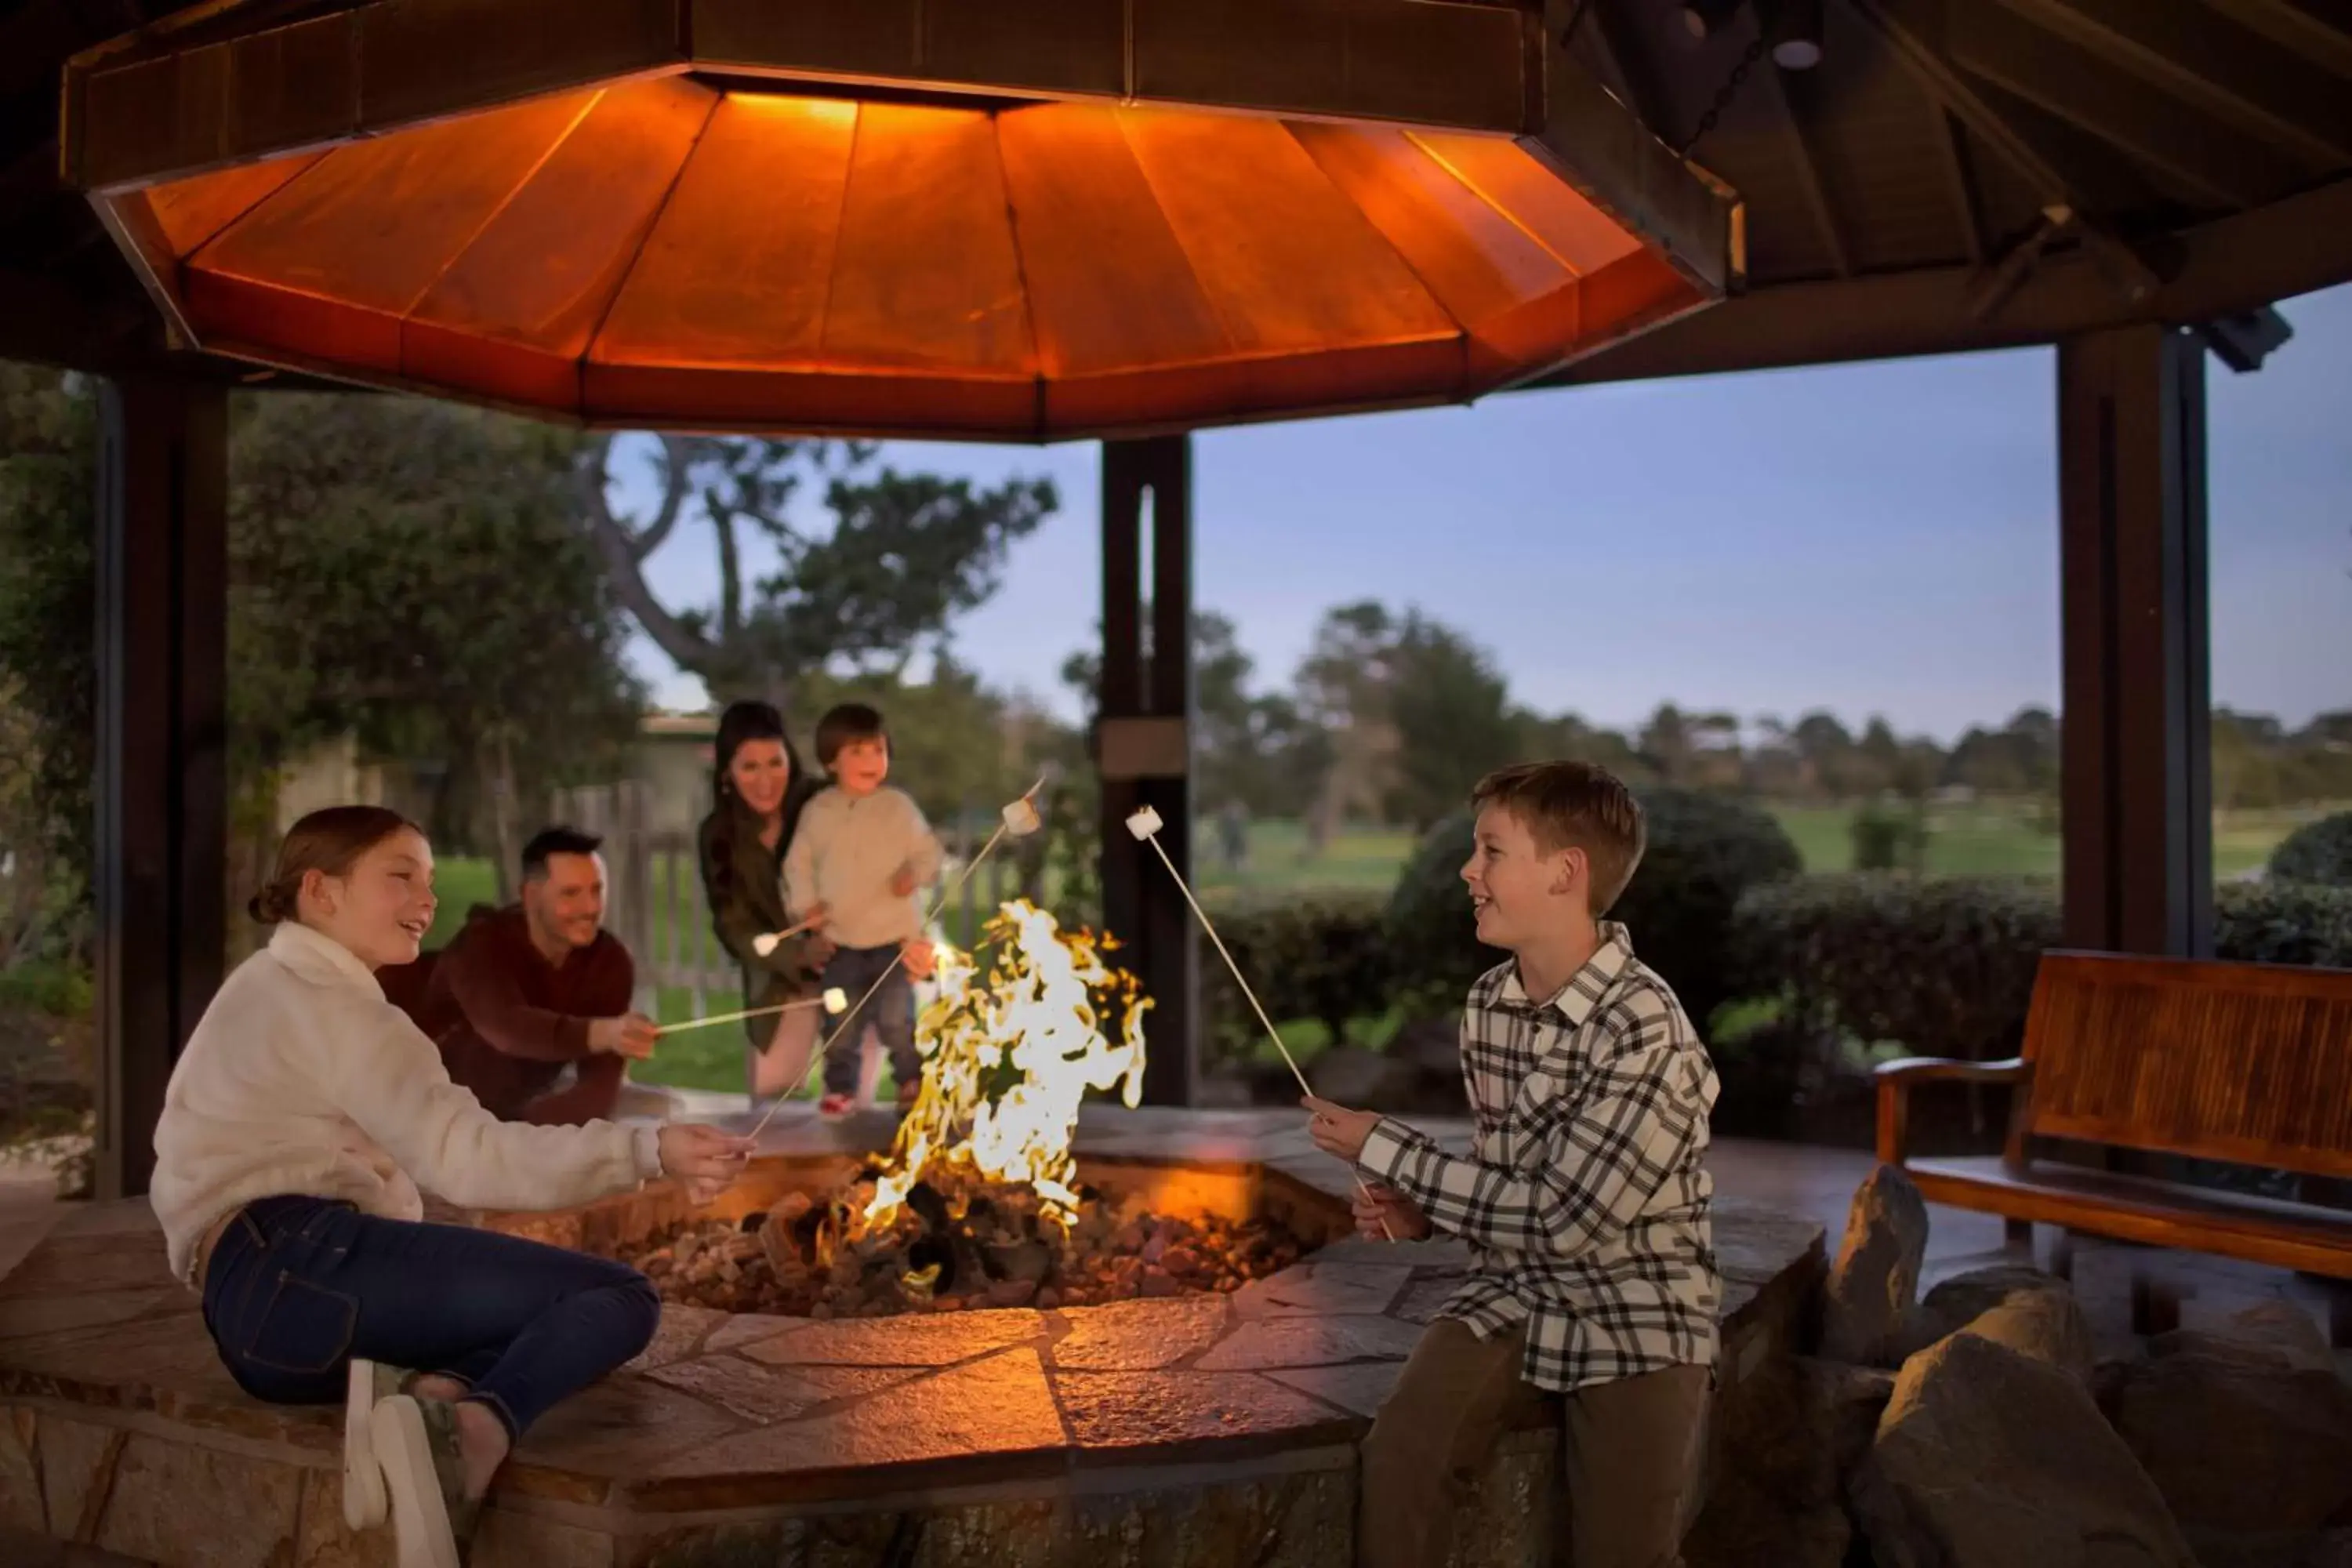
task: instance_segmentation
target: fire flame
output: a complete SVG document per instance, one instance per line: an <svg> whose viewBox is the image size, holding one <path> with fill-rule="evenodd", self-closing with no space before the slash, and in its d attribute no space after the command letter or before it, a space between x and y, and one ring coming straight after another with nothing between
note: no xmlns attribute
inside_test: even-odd
<svg viewBox="0 0 2352 1568"><path fill-rule="evenodd" d="M982 980L977 956L943 943L937 948L937 995L918 1022L918 1044L926 1059L919 1095L899 1129L889 1163L860 1220L865 1232L891 1224L926 1170L963 1170L983 1179L1027 1184L1038 1194L1040 1212L1066 1229L1077 1205L1071 1142L1084 1093L1118 1087L1129 1108L1139 1104L1145 1062L1142 1016L1150 1005L1133 975L1108 968L1089 932L1060 931L1054 916L1024 900L1007 900L989 923L980 947L993 952ZM1107 1037L1103 1025L1116 1019L1119 1043Z"/></svg>

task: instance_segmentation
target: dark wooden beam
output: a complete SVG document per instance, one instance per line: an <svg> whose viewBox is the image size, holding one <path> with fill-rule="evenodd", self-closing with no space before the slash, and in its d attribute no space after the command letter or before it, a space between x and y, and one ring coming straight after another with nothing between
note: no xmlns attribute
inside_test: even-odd
<svg viewBox="0 0 2352 1568"><path fill-rule="evenodd" d="M1979 321L1969 310L1982 277L1978 268L1954 267L1759 289L1589 358L1530 385L1549 386L1984 350L2053 342L2069 334L2139 322L2194 323L2255 309L2352 279L2352 179L2198 227L2179 237L2179 265L2168 281L2137 301L2118 291L2109 273L2080 250L2048 256L2000 310Z"/></svg>
<svg viewBox="0 0 2352 1568"><path fill-rule="evenodd" d="M143 300L94 303L81 292L52 276L38 272L0 271L0 357L104 374L139 357L152 316ZM109 257L108 270L118 270Z"/></svg>
<svg viewBox="0 0 2352 1568"><path fill-rule="evenodd" d="M1759 65L1755 74L1776 111L1812 221L1832 270L1840 279L1853 276L1853 258L1814 151L1812 132L1819 85L1817 72L1787 73L1776 68L1768 60Z"/></svg>
<svg viewBox="0 0 2352 1568"><path fill-rule="evenodd" d="M2197 334L2176 328L2144 324L2067 338L2058 347L2063 657L2062 776L2063 940L2068 947L2188 957L2212 953L2212 900L2204 343Z"/></svg>
<svg viewBox="0 0 2352 1568"><path fill-rule="evenodd" d="M1631 27L1610 0L1591 0L1575 46L1599 62L1606 78L1613 78L1612 89L1622 89L1625 103L1654 135L1664 140L1677 134L1673 120L1673 105L1649 56L1632 35ZM1572 0L1549 0L1547 18L1557 35L1573 11Z"/></svg>
<svg viewBox="0 0 2352 1568"><path fill-rule="evenodd" d="M2352 78L2352 4L2345 0L2204 0L2205 5L2245 27L2273 40L2298 57L2344 78Z"/></svg>
<svg viewBox="0 0 2352 1568"><path fill-rule="evenodd" d="M1934 119L1939 165L1952 202L1955 219L1962 234L1967 256L1971 263L1982 267L1987 257L1981 203L1972 171L1969 167L1960 130L1947 109L1931 97L1927 102Z"/></svg>
<svg viewBox="0 0 2352 1568"><path fill-rule="evenodd" d="M2038 202L2044 205L2083 206L2079 190L2034 144L2020 134L1972 89L1948 59L1933 26L1942 13L1932 17L1893 0L1841 0L1847 11L1875 37L1931 97L2032 186Z"/></svg>
<svg viewBox="0 0 2352 1568"><path fill-rule="evenodd" d="M1100 794L1099 825L1104 928L1122 947L1112 959L1138 976L1154 1005L1144 1024L1150 1048L1143 1096L1154 1104L1189 1105L1197 1081L1196 1010L1198 932L1183 892L1152 847L1130 836L1126 818L1148 805L1162 819L1157 840L1179 874L1191 876L1192 670L1192 477L1188 436L1102 444L1103 649L1095 743Z"/></svg>
<svg viewBox="0 0 2352 1568"><path fill-rule="evenodd" d="M1975 0L1948 12L1949 56L1958 67L2158 169L2218 207L2244 207L2294 188L2307 177L2298 163L2267 145L2183 111L2179 102L2147 82L2102 63L2099 57L1988 0Z"/></svg>
<svg viewBox="0 0 2352 1568"><path fill-rule="evenodd" d="M226 831L227 408L223 389L139 376L108 383L104 395L99 508L97 637L100 692L96 789L96 1017L101 1077L98 1175L101 1197L144 1194L153 1165L152 1138L173 1065L221 979L225 951Z"/></svg>
<svg viewBox="0 0 2352 1568"><path fill-rule="evenodd" d="M2000 0L2041 26L2157 88L2176 100L2325 169L2352 163L2352 96L2333 75L2200 5L2149 5L2141 0Z"/></svg>

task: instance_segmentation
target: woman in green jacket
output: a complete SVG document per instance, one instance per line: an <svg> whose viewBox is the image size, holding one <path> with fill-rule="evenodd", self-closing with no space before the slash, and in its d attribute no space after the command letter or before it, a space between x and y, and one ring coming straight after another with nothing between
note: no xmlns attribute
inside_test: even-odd
<svg viewBox="0 0 2352 1568"><path fill-rule="evenodd" d="M761 957L754 939L788 926L782 889L782 866L803 808L824 782L803 770L776 707L761 701L737 701L721 714L715 747L714 808L702 823L698 837L703 889L717 936L742 968L744 1007L768 1007L817 994L827 945L815 932L785 940ZM753 1102L796 1089L806 1073L824 1015L815 1007L748 1018L747 1076Z"/></svg>

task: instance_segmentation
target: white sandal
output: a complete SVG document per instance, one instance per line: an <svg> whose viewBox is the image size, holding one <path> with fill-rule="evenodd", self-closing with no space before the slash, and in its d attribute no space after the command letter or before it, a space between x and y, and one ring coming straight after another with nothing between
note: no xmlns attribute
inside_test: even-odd
<svg viewBox="0 0 2352 1568"><path fill-rule="evenodd" d="M356 1356L349 1362L343 1458L342 1510L347 1526L355 1532L381 1525L387 1517L388 1501L372 1430L372 1415L378 1402L397 1391L397 1372Z"/></svg>
<svg viewBox="0 0 2352 1568"><path fill-rule="evenodd" d="M462 1568L440 1471L423 1409L418 1401L404 1394L379 1401L371 1416L374 1451L378 1458L394 1530L397 1568Z"/></svg>

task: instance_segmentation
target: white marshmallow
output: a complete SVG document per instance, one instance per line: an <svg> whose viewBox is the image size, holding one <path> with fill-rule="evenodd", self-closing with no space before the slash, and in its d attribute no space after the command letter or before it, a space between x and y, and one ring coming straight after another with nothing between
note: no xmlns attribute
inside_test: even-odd
<svg viewBox="0 0 2352 1568"><path fill-rule="evenodd" d="M782 940L779 934L774 932L760 933L754 939L752 944L756 954L763 958L771 955L775 950Z"/></svg>
<svg viewBox="0 0 2352 1568"><path fill-rule="evenodd" d="M1042 825L1042 818L1029 798L1024 796L1007 804L1003 809L1002 816L1006 830L1014 837L1024 837L1038 831Z"/></svg>
<svg viewBox="0 0 2352 1568"><path fill-rule="evenodd" d="M1155 808L1147 805L1126 817L1126 826L1132 837L1140 841L1148 839L1164 826L1163 820Z"/></svg>
<svg viewBox="0 0 2352 1568"><path fill-rule="evenodd" d="M849 1005L845 991L839 987L831 987L824 991L823 999L827 1013L835 1016L845 1013Z"/></svg>

